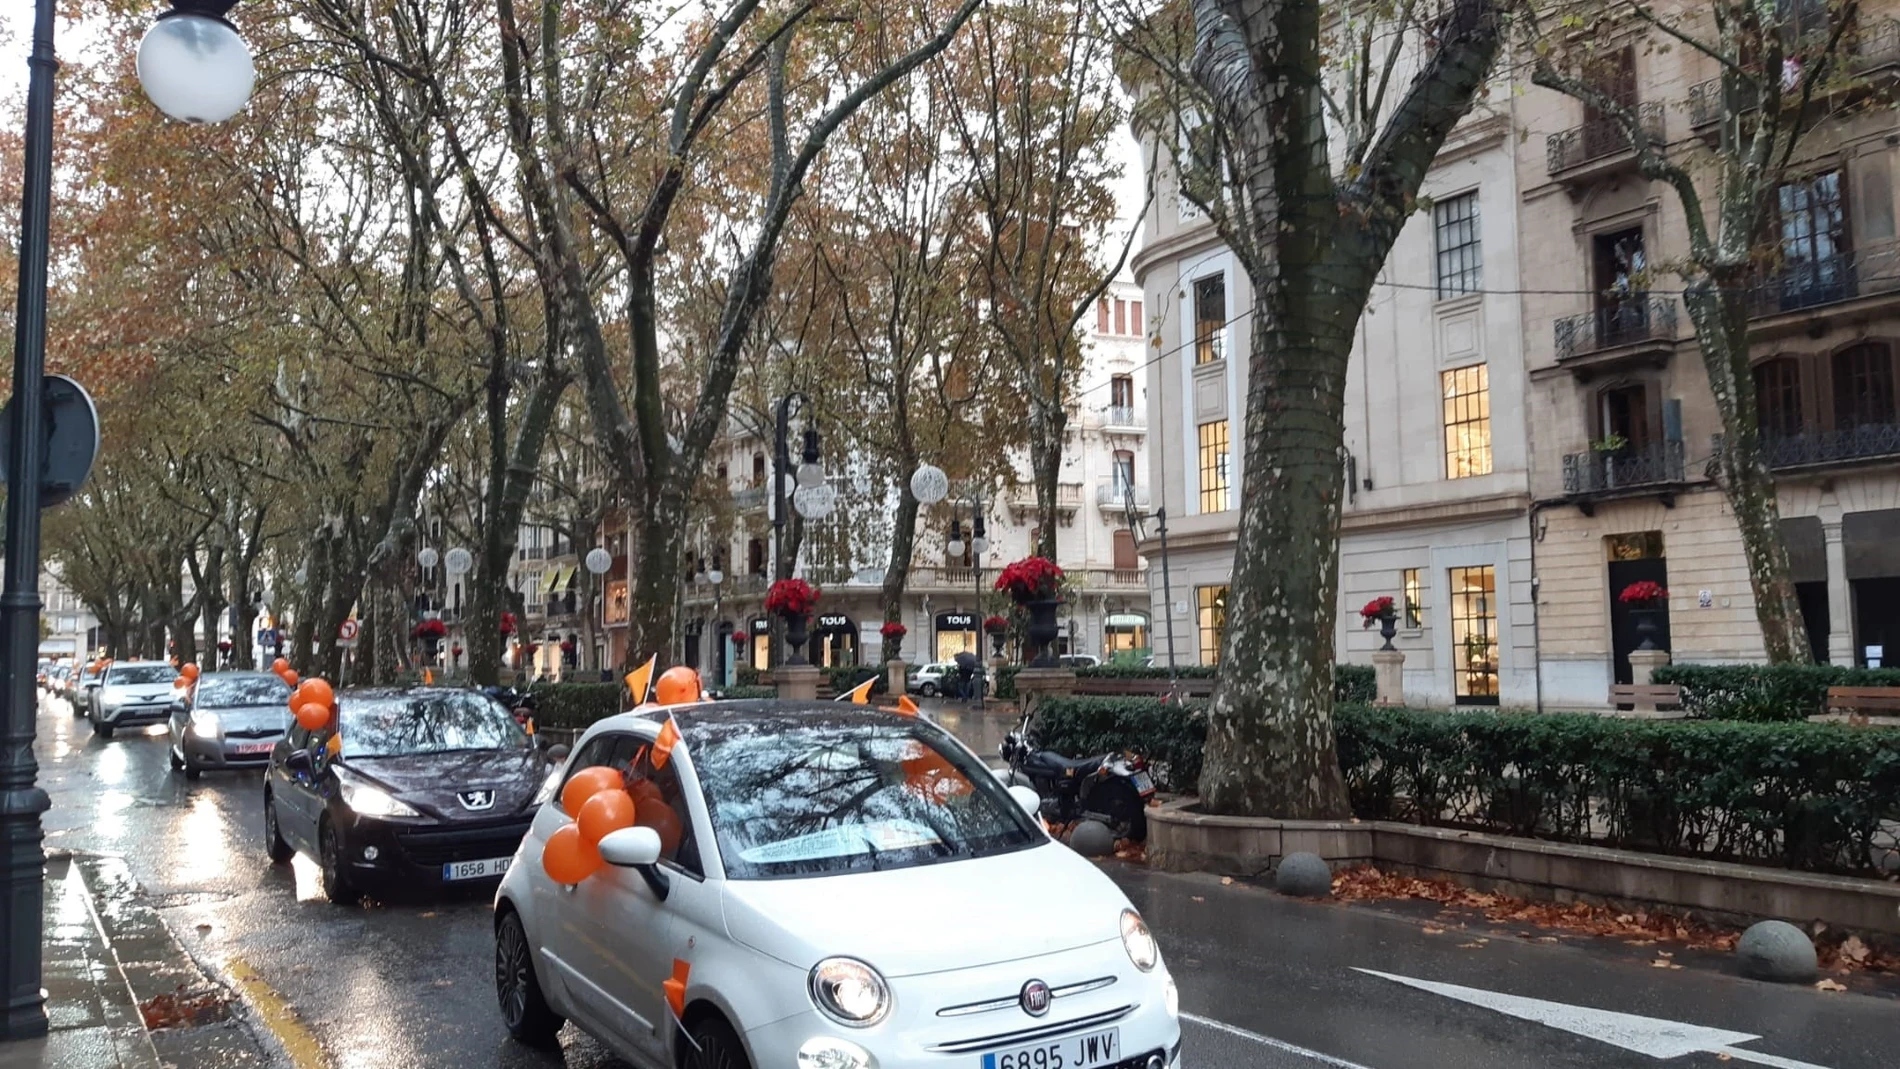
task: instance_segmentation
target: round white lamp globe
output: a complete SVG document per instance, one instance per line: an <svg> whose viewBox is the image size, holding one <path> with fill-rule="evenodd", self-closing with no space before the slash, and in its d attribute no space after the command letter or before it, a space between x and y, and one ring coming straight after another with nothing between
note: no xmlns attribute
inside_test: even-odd
<svg viewBox="0 0 1900 1069"><path fill-rule="evenodd" d="M135 66L141 84L151 102L170 118L189 123L213 123L225 121L243 110L253 91L256 74L250 48L232 25L220 18L202 14L174 12L159 19L147 32L139 46Z"/></svg>
<svg viewBox="0 0 1900 1069"><path fill-rule="evenodd" d="M430 569L436 566L440 558L437 550L432 547L424 547L417 553L417 563L424 569Z"/></svg>
<svg viewBox="0 0 1900 1069"><path fill-rule="evenodd" d="M949 481L945 472L937 466L926 463L918 468L911 477L910 486L913 495L922 505L933 505L945 499L949 492Z"/></svg>
<svg viewBox="0 0 1900 1069"><path fill-rule="evenodd" d="M452 575L459 575L466 574L472 567L473 562L471 553L466 549L458 547L452 549L446 554L445 563L448 572Z"/></svg>
<svg viewBox="0 0 1900 1069"><path fill-rule="evenodd" d="M794 506L799 515L808 520L821 520L831 515L835 508L837 496L836 490L821 481L818 485L799 488L794 495Z"/></svg>
<svg viewBox="0 0 1900 1069"><path fill-rule="evenodd" d="M585 558L585 565L592 574L598 575L606 573L612 567L612 556L606 548L596 547L588 552Z"/></svg>
<svg viewBox="0 0 1900 1069"><path fill-rule="evenodd" d="M706 577L708 582L714 585L718 585L722 583L724 578L723 572L718 568L714 568L708 572Z"/></svg>

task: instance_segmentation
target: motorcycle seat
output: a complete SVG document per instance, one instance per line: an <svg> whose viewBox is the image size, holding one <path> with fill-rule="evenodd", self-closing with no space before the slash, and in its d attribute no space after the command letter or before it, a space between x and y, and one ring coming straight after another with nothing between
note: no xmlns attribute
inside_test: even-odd
<svg viewBox="0 0 1900 1069"><path fill-rule="evenodd" d="M1099 756L1076 759L1070 759L1051 751L1038 751L1029 755L1024 762L1026 767L1045 770L1056 773L1064 773L1084 771L1092 771L1101 765L1103 759Z"/></svg>

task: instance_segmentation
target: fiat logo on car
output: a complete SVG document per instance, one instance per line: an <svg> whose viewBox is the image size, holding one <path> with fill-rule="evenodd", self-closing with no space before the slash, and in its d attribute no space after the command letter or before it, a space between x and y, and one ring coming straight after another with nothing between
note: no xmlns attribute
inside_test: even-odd
<svg viewBox="0 0 1900 1069"><path fill-rule="evenodd" d="M1029 980L1022 989L1019 998L1022 1009L1031 1016L1041 1017L1049 1011L1052 997L1050 989L1046 983L1040 980Z"/></svg>

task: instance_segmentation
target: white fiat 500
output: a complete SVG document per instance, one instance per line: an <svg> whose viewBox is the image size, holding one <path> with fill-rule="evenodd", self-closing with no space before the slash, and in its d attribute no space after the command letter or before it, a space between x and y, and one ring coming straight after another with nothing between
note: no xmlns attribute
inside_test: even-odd
<svg viewBox="0 0 1900 1069"><path fill-rule="evenodd" d="M499 890L495 908L497 989L504 1022L519 1041L545 1046L568 1019L634 1064L664 1069L1179 1069L1177 990L1142 919L1103 872L1045 834L1019 798L953 737L925 720L835 703L741 702L671 706L682 739L659 769L652 758L662 714L625 713L593 725L543 789L544 803ZM572 887L551 880L541 857L550 838L572 819L560 806L566 778L595 765L620 771L636 804L635 825L600 838L601 867Z"/></svg>

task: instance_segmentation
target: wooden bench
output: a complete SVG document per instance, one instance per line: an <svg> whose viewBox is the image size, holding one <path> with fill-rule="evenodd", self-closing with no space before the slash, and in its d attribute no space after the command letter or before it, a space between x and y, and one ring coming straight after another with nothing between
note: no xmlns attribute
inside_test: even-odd
<svg viewBox="0 0 1900 1069"><path fill-rule="evenodd" d="M1830 687L1826 694L1826 714L1807 718L1816 722L1843 722L1863 726L1900 727L1900 687Z"/></svg>
<svg viewBox="0 0 1900 1069"><path fill-rule="evenodd" d="M1680 719L1687 716L1682 709L1681 686L1669 684L1612 684L1608 697L1614 715L1639 718L1660 719ZM1672 712L1661 712L1664 706L1671 708Z"/></svg>

